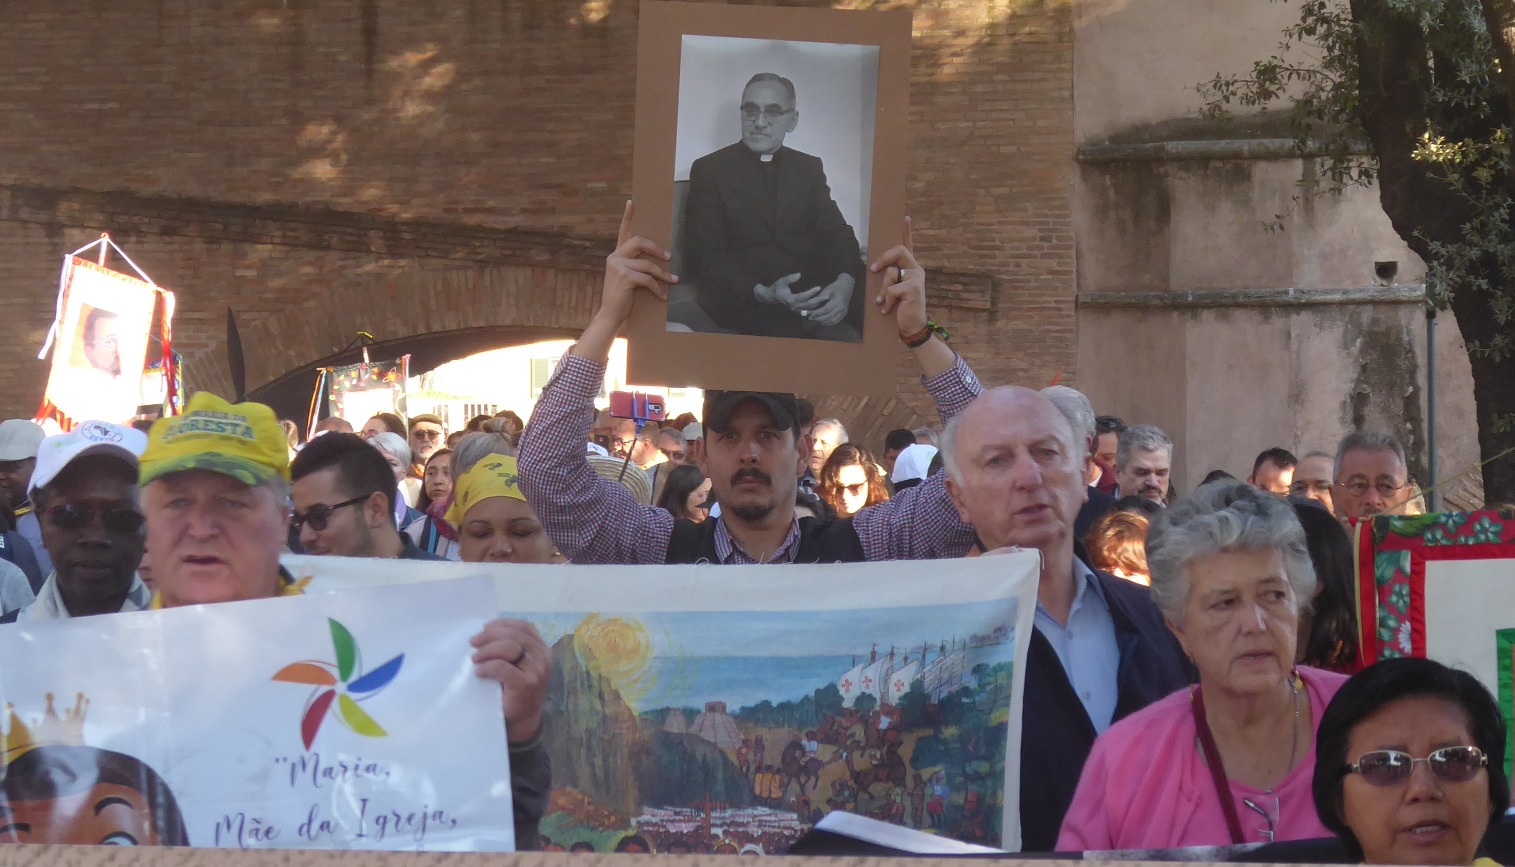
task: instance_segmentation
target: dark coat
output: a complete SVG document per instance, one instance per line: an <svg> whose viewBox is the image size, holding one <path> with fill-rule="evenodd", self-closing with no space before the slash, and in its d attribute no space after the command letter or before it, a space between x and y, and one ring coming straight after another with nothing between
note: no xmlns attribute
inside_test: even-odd
<svg viewBox="0 0 1515 867"><path fill-rule="evenodd" d="M828 284L844 273L852 274L856 283L846 320L861 334L863 298L866 293L859 243L831 195L820 158L781 147L771 163L764 164L741 141L693 161L683 234L688 276L692 280L699 305L718 325L741 333L789 337L804 336L804 323L785 309L756 299L752 289L793 273L803 275L793 288L794 292Z"/></svg>
<svg viewBox="0 0 1515 867"><path fill-rule="evenodd" d="M1022 851L1053 851L1063 819L1097 734L1053 647L1038 629L1033 631L1026 666L1021 754L1021 789ZM1120 653L1120 665L1117 677L1118 698L1114 718L1115 722L1193 682L1193 670L1145 587L1096 571L1110 609Z"/></svg>

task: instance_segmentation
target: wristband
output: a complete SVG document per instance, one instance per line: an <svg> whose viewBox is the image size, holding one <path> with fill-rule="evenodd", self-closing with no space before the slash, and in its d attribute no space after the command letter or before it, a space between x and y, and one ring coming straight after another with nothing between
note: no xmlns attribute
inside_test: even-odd
<svg viewBox="0 0 1515 867"><path fill-rule="evenodd" d="M944 343L950 340L950 334L934 320L928 320L925 326L919 331L907 336L901 335L902 342L910 349L916 349L928 342L933 335L941 338Z"/></svg>

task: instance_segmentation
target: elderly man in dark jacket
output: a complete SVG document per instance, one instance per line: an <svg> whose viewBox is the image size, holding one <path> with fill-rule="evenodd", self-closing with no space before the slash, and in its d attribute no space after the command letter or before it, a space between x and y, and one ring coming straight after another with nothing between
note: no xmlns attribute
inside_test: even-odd
<svg viewBox="0 0 1515 867"><path fill-rule="evenodd" d="M1051 401L1033 390L1010 387L988 391L948 423L940 445L948 474L947 487L964 521L974 528L980 546L987 551L1009 547L1035 548L1043 555L1034 625L1026 668L1020 802L1024 851L1051 851L1096 736L1113 722L1188 684L1191 675L1185 657L1144 587L1092 570L1074 556L1074 522L1087 494L1089 445Z"/></svg>

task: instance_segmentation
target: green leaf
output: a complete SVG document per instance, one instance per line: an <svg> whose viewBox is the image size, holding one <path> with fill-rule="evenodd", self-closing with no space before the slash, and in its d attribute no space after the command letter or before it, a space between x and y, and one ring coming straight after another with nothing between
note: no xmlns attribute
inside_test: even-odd
<svg viewBox="0 0 1515 867"><path fill-rule="evenodd" d="M387 732L352 699L345 693L338 696L338 710L339 716L348 727L358 734L368 737L387 737Z"/></svg>
<svg viewBox="0 0 1515 867"><path fill-rule="evenodd" d="M345 683L349 680L355 668L357 656L357 650L356 641L346 627L334 619L328 619L329 623L335 652L340 680Z"/></svg>

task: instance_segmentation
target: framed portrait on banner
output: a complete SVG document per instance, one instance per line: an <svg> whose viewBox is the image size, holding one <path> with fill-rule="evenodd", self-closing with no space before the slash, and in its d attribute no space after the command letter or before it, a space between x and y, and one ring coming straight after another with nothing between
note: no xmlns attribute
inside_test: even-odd
<svg viewBox="0 0 1515 867"><path fill-rule="evenodd" d="M144 281L72 255L66 259L60 282L61 290L49 378L38 420L66 430L83 420L99 420L122 424L133 419L143 401L143 381L148 353L155 340L157 326L172 318L172 296Z"/></svg>
<svg viewBox="0 0 1515 867"><path fill-rule="evenodd" d="M679 283L670 286L668 303L640 295L629 322L628 375L636 381L682 386L790 391L816 384L815 371L825 371L826 389L856 394L891 394L898 339L893 321L875 312L880 280L866 265L902 240L911 19L909 10L851 11L739 7L648 1L640 9L633 231L668 247Z"/></svg>

